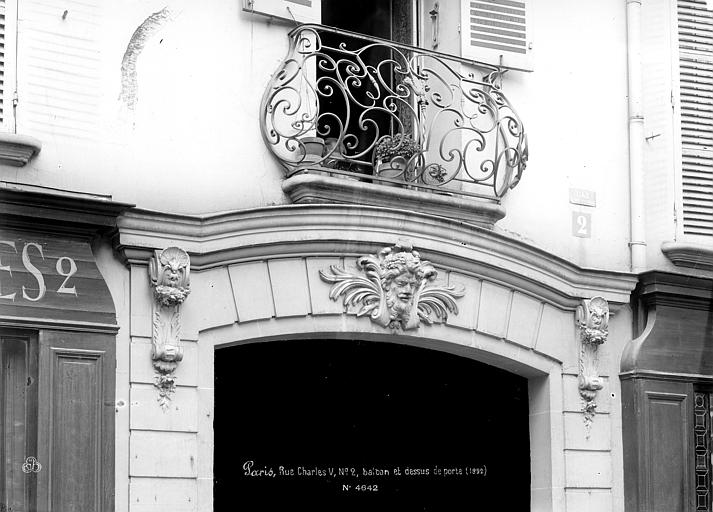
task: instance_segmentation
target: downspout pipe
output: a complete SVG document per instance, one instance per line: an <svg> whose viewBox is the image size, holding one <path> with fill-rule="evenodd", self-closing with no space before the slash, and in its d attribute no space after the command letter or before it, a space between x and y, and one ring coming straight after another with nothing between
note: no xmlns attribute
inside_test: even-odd
<svg viewBox="0 0 713 512"><path fill-rule="evenodd" d="M629 157L630 199L630 236L631 272L640 273L646 270L646 248L644 186L644 164L643 160L644 144L644 126L642 76L641 23L642 0L626 0L627 20L627 50Z"/></svg>

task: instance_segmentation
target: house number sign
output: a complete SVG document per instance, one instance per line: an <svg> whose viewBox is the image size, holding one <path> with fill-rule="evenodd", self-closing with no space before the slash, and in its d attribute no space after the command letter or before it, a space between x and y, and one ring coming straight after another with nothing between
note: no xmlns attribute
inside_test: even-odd
<svg viewBox="0 0 713 512"><path fill-rule="evenodd" d="M579 212L572 212L572 234L576 237L587 238L591 238L591 214L587 213Z"/></svg>
<svg viewBox="0 0 713 512"><path fill-rule="evenodd" d="M85 240L10 230L0 230L0 317L41 318L45 320L75 320L115 324L114 309L110 294L95 261L89 242Z"/></svg>

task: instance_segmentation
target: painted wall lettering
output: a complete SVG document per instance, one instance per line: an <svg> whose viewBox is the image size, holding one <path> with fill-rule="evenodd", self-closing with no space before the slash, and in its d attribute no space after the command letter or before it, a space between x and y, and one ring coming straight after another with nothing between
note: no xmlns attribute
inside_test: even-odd
<svg viewBox="0 0 713 512"><path fill-rule="evenodd" d="M78 296L78 292L73 278L78 271L78 267L75 259L66 255L60 255L53 257L46 257L46 252L51 249L45 244L33 241L0 240L0 300L14 302L21 299L31 302L40 302L47 297L48 287L48 281L56 283L53 287L57 294ZM52 266L52 260L56 258L56 263Z"/></svg>
<svg viewBox="0 0 713 512"><path fill-rule="evenodd" d="M41 300L44 296L46 291L46 287L43 275L37 267L32 264L29 257L29 248L35 247L44 261L44 256L40 245L36 243L28 243L24 245L22 252L22 262L26 270L29 271L36 280L38 285L38 292L35 297L31 297L27 294L25 285L22 286L22 296L26 299L35 302Z"/></svg>
<svg viewBox="0 0 713 512"><path fill-rule="evenodd" d="M0 278L0 299L5 299L14 301L16 295L16 291L12 293L3 295L2 290L2 278ZM15 253L17 252L15 243L11 241L0 240L0 245L6 245L12 248ZM0 271L4 271L9 273L12 278L12 271L10 265L2 265L2 262L0 258Z"/></svg>
<svg viewBox="0 0 713 512"><path fill-rule="evenodd" d="M96 262L89 240L85 237L67 236L35 230L4 229L0 225L0 321L23 319L22 322L34 319L41 323L70 322L80 321L108 326L116 324L115 309L109 290Z"/></svg>
<svg viewBox="0 0 713 512"><path fill-rule="evenodd" d="M67 284L70 279L77 271L77 267L75 262L71 257L63 256L57 260L56 269L58 274L65 278L57 292L63 294L72 294L77 295L76 288L75 286L68 287ZM68 263L69 267L67 271L63 270L65 261Z"/></svg>

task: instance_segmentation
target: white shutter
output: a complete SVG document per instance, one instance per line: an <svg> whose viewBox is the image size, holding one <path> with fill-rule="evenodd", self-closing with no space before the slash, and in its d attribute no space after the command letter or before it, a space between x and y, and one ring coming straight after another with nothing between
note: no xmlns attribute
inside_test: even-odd
<svg viewBox="0 0 713 512"><path fill-rule="evenodd" d="M684 234L713 236L713 11L709 10L705 0L678 0L678 37L679 43L680 103L682 151L682 182L683 228Z"/></svg>
<svg viewBox="0 0 713 512"><path fill-rule="evenodd" d="M275 17L299 23L321 23L321 0L243 0L243 10L253 13Z"/></svg>
<svg viewBox="0 0 713 512"><path fill-rule="evenodd" d="M18 132L40 137L50 136L89 141L102 137L101 132L105 125L101 121L101 109L104 86L102 79L102 57L101 49L103 4L108 3L101 0L65 0L59 5L56 0L20 0L18 5L20 10L18 30L20 35L18 53L22 71L18 75L18 87L17 126Z"/></svg>
<svg viewBox="0 0 713 512"><path fill-rule="evenodd" d="M16 31L17 9L16 0L0 0L0 131L7 132L14 132L13 96L15 91L16 61Z"/></svg>
<svg viewBox="0 0 713 512"><path fill-rule="evenodd" d="M0 0L0 126L4 126L6 121L6 117L5 113L6 109L11 107L11 105L6 105L5 92L7 89L5 73L6 53L6 48L5 41L7 32L6 31L6 24L7 12L5 0Z"/></svg>
<svg viewBox="0 0 713 512"><path fill-rule="evenodd" d="M532 71L532 0L461 0L461 27L462 57L505 67Z"/></svg>

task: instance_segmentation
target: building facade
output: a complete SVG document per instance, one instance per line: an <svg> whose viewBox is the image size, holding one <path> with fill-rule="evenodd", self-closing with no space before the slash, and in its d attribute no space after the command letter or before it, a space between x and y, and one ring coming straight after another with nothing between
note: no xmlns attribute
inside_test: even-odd
<svg viewBox="0 0 713 512"><path fill-rule="evenodd" d="M452 510L450 500L472 500L474 510L503 505L536 511L711 511L711 301L713 297L713 74L713 10L704 0L608 0L592 3L552 0L371 0L347 5L331 0L91 1L6 0L0 146L0 329L2 457L0 507L7 511L202 511L244 508L257 497L266 511L304 502L327 510L361 508Z"/></svg>

